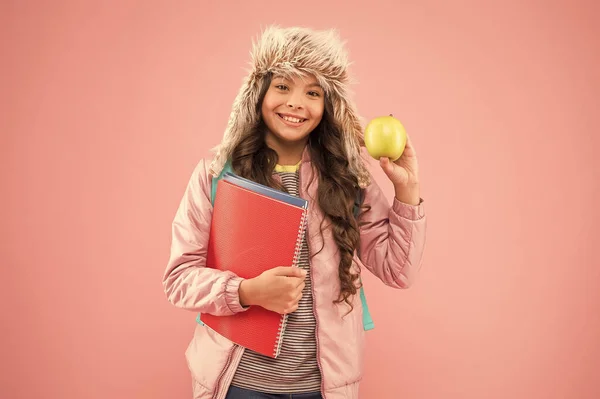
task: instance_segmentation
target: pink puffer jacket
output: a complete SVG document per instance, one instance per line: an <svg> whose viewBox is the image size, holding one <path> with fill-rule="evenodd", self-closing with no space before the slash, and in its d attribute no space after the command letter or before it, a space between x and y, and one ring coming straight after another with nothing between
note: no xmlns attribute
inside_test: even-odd
<svg viewBox="0 0 600 399"><path fill-rule="evenodd" d="M325 242L323 249L311 259L311 274L315 309L318 362L322 375L322 394L325 399L356 399L362 374L364 335L360 295L354 297L354 310L342 319L349 309L346 304L333 305L339 291L338 263L339 255L330 230L323 230L323 239L318 231L324 213L310 200L307 237L311 254L317 253ZM242 311L237 291L242 279L230 273L221 272L205 267L206 252L212 213L211 196L211 177L203 159L194 170L173 222L171 255L164 276L164 288L167 298L174 306L194 312L229 315ZM361 229L360 258L355 255L356 267L364 267L373 273L387 285L396 288L408 288L420 268L425 245L426 221L423 205L414 206L401 203L394 198L391 208L377 183L373 180L365 190L365 204L372 208L362 216L361 222L365 222ZM220 399L224 398L244 350L199 323L185 355L192 375L194 398ZM313 176L309 152L305 150L300 168L300 196L307 199L316 198L317 180L308 188L308 183Z"/></svg>

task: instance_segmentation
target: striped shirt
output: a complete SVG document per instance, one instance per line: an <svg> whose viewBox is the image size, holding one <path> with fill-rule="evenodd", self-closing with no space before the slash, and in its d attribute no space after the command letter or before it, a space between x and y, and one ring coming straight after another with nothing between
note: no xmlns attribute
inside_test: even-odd
<svg viewBox="0 0 600 399"><path fill-rule="evenodd" d="M250 350L246 349L232 381L232 386L269 393L291 393L314 392L320 391L321 385L321 376L316 357L315 319L313 311L312 290L309 268L309 252L305 238L302 243L298 266L308 271L298 310L288 315L287 322L281 348L280 355L275 359L262 355ZM283 184L291 195L298 196L298 173L299 163L294 166L277 166L275 170L281 177Z"/></svg>

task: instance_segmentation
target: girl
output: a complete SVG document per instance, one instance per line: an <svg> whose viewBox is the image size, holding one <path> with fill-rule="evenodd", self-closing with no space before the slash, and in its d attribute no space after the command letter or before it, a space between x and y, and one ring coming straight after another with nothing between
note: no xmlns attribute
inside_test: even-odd
<svg viewBox="0 0 600 399"><path fill-rule="evenodd" d="M348 98L348 59L335 31L315 31L304 28L268 27L252 48L252 68L236 99L223 140L210 164L202 160L194 170L172 225L172 249L163 281L167 298L173 305L192 311L224 316L243 312L252 306L260 306L289 316L280 356L276 359L268 358L238 346L199 323L185 354L193 379L194 398L234 399L239 398L357 398L362 372L364 336L362 303L358 294L361 269L366 268L391 288L408 288L419 270L425 245L426 219L420 194L416 153L409 140L403 155L395 163L382 157L380 165L396 191L391 207L366 168L362 128L353 105ZM205 267L206 251L211 220L211 182L222 170L228 161L236 174L309 200L308 228L302 249L299 268L278 267L248 281L230 273ZM354 201L359 193L363 199L358 219L353 214Z"/></svg>

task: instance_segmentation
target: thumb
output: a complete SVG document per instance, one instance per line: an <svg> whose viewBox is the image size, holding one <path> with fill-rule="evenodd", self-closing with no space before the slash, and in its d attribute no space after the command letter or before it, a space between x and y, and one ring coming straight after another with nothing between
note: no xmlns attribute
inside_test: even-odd
<svg viewBox="0 0 600 399"><path fill-rule="evenodd" d="M381 157L380 160L380 165L384 172L389 176L392 174L393 170L393 166L391 162L388 157Z"/></svg>
<svg viewBox="0 0 600 399"><path fill-rule="evenodd" d="M304 278L306 275L306 271L298 267L283 266L279 266L281 267L276 268L275 275L279 276L292 277Z"/></svg>

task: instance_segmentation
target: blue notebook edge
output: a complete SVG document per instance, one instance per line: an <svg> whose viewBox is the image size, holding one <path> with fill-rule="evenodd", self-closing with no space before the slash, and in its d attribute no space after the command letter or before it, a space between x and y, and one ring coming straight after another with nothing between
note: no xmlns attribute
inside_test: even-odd
<svg viewBox="0 0 600 399"><path fill-rule="evenodd" d="M299 207L306 208L308 207L308 201L302 198L294 196L289 194L255 182L229 172L223 174L222 180L228 181L236 185L257 193L267 196L267 197L282 201Z"/></svg>

